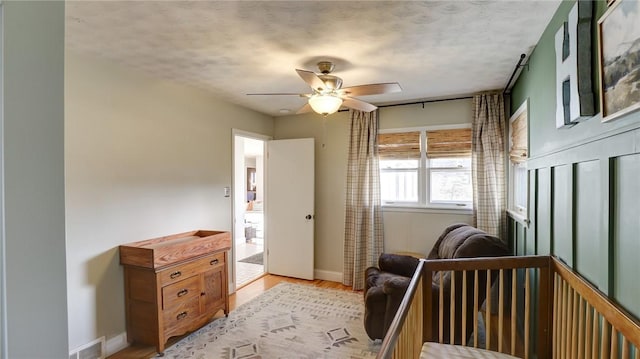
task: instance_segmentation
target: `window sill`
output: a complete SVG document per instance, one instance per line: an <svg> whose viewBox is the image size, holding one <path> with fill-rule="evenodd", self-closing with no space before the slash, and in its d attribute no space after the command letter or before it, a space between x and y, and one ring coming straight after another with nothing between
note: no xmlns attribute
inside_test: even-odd
<svg viewBox="0 0 640 359"><path fill-rule="evenodd" d="M382 208L383 212L394 212L417 213L442 214L465 215L472 215L473 212L471 208L455 208L433 207L419 207L391 205L383 205Z"/></svg>
<svg viewBox="0 0 640 359"><path fill-rule="evenodd" d="M516 211L512 210L507 210L507 215L517 222L518 222L524 226L527 227L529 226L530 220L522 214Z"/></svg>

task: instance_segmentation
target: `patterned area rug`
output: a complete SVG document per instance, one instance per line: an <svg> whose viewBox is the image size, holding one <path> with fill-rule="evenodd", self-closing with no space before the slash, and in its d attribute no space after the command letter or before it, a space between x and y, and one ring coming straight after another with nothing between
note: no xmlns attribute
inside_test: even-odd
<svg viewBox="0 0 640 359"><path fill-rule="evenodd" d="M354 359L375 358L380 346L379 341L373 342L367 337L363 324L363 315L364 309L362 295L354 292L319 288L311 286L287 283L281 283L230 313L228 318L219 318L165 350L165 358L226 359L282 359L286 358L315 359L345 358Z"/></svg>

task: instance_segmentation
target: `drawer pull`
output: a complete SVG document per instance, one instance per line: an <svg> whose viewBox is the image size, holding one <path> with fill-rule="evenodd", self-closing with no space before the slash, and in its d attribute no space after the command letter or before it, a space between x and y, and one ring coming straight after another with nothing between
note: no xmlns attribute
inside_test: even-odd
<svg viewBox="0 0 640 359"><path fill-rule="evenodd" d="M176 317L177 320L180 320L185 318L188 314L185 310L184 312L179 313Z"/></svg>
<svg viewBox="0 0 640 359"><path fill-rule="evenodd" d="M179 271L175 271L177 272L174 272L170 274L170 278L173 279L180 277L182 273Z"/></svg>
<svg viewBox="0 0 640 359"><path fill-rule="evenodd" d="M215 259L211 261L210 264L211 265L215 265L219 263L219 260L217 259Z"/></svg>
<svg viewBox="0 0 640 359"><path fill-rule="evenodd" d="M188 289L183 289L178 292L177 291L177 296L180 297L181 297L187 294L188 293Z"/></svg>

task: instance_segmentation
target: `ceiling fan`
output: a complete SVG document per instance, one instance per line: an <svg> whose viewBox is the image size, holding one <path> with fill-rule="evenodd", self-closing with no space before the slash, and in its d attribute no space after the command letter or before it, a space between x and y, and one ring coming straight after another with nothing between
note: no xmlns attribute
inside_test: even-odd
<svg viewBox="0 0 640 359"><path fill-rule="evenodd" d="M329 61L322 61L317 64L320 74L305 70L296 69L297 74L312 88L312 93L307 94L289 93L255 93L247 95L294 95L308 98L308 103L300 109L297 113L298 114L314 111L325 116L334 113L339 110L342 106L362 111L370 112L378 108L374 105L355 98L355 96L377 95L382 94L400 92L401 88L398 82L370 84L342 88L342 79L336 76L330 74L334 69L334 64Z"/></svg>

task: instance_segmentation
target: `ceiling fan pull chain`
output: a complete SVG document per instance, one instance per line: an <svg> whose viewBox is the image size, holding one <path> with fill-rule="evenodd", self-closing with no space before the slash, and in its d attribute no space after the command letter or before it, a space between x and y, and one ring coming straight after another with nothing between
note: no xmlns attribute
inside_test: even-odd
<svg viewBox="0 0 640 359"><path fill-rule="evenodd" d="M327 136L327 131L326 126L327 116L323 116L323 128L322 145L323 150L325 147L325 143Z"/></svg>

